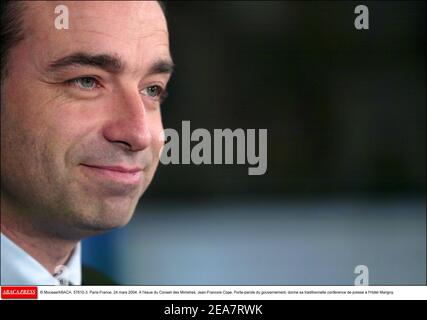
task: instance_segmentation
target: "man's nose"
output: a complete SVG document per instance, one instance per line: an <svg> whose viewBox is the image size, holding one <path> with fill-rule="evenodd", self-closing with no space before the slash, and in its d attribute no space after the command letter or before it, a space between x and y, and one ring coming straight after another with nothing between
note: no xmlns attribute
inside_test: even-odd
<svg viewBox="0 0 427 320"><path fill-rule="evenodd" d="M104 138L110 142L120 146L127 151L140 151L146 148L151 144L152 138L148 117L147 110L139 94L131 94L122 94L115 99L115 104L113 110L109 116L109 120L103 129Z"/></svg>

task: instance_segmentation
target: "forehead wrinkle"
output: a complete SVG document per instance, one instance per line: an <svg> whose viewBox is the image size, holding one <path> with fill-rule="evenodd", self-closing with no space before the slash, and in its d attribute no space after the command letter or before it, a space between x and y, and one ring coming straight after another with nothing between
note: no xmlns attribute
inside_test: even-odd
<svg viewBox="0 0 427 320"><path fill-rule="evenodd" d="M114 16L110 16L106 17L105 16L93 15L93 13L81 12L76 12L77 15L70 19L70 23L75 28L79 29L79 25L85 25L83 29L87 29L87 27L100 26L105 25L105 22L108 21L108 26L114 26L118 25L129 30L132 34L136 34L146 29L155 28L163 32L168 33L167 22L163 14L159 16L148 16L144 14L140 14L136 13L137 17L133 16L128 17L129 23L123 24L123 19L118 18ZM149 30L149 32L155 31L157 30ZM97 21L100 23L93 23Z"/></svg>
<svg viewBox="0 0 427 320"><path fill-rule="evenodd" d="M169 47L169 33L167 27L167 23L163 15L145 15L143 11L138 10L137 15L130 14L129 21L137 22L122 23L126 21L117 16L102 17L94 12L87 10L71 10L74 4L70 3L70 11L75 12L70 17L71 32L61 32L61 37L59 32L44 34L45 38L49 38L49 43L57 43L66 50L59 50L70 52L83 50L92 53L108 53L114 51L114 47L121 46L123 50L119 52L123 60L127 61L126 69L126 73L130 71L139 73L143 72L150 63L158 58L171 58ZM147 47L146 39L153 37L153 41L150 40L150 48ZM121 28L116 28L114 21L121 22ZM45 65L47 54L42 54L46 57L39 62L44 62L41 66ZM105 25L111 25L113 28L101 29ZM139 53L136 55L127 55L133 52ZM125 36L120 36L121 31L125 32ZM155 47L159 49L154 51L150 49ZM56 51L53 47L49 49ZM131 59L129 62L127 58Z"/></svg>
<svg viewBox="0 0 427 320"><path fill-rule="evenodd" d="M141 39L145 39L161 35L165 37L164 42L165 40L165 44L169 44L169 34L167 30L159 29L155 29L157 30L150 30L143 33L139 35L132 33L134 34L133 38L137 41ZM99 35L116 39L122 42L127 42L123 38L118 35L113 34L103 31L84 29L79 30L77 29L80 33L75 35L76 36L82 35L84 33L90 34Z"/></svg>

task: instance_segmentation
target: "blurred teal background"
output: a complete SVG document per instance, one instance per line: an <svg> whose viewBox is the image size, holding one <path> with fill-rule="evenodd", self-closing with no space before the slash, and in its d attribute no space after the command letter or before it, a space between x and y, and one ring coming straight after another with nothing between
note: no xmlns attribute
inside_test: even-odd
<svg viewBox="0 0 427 320"><path fill-rule="evenodd" d="M268 170L264 176L247 176L247 165L161 165L149 190L143 197L132 221L126 228L84 241L84 262L108 273L121 284L172 285L220 284L225 285L352 285L355 277L354 267L365 264L370 270L370 284L426 284L425 125L426 87L425 44L425 2L402 1L361 3L348 1L174 2L166 3L172 52L177 68L169 89L170 96L162 109L165 127L180 130L182 120L190 120L193 128L268 128ZM354 8L360 4L367 4L370 16L370 30L359 31L354 28Z"/></svg>

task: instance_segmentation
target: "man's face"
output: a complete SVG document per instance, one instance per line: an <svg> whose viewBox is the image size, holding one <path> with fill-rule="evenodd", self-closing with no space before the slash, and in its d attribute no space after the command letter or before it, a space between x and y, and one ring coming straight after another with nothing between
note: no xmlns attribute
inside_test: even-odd
<svg viewBox="0 0 427 320"><path fill-rule="evenodd" d="M2 213L26 216L37 226L70 237L81 237L124 225L131 218L139 198L147 188L155 172L162 143L158 138L163 130L161 117L159 96L169 80L168 63L171 63L167 26L162 10L157 2L65 2L29 3L24 15L27 37L11 50L7 77L2 85L1 134L1 191ZM55 6L65 4L69 10L69 29L55 29Z"/></svg>

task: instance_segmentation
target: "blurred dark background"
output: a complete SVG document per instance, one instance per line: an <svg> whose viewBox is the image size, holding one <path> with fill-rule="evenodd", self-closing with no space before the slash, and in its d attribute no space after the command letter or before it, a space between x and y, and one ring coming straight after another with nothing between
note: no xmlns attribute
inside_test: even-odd
<svg viewBox="0 0 427 320"><path fill-rule="evenodd" d="M167 6L172 52L177 68L170 86L170 96L163 108L165 127L181 130L181 120L191 120L191 128L268 128L268 172L263 176L247 176L247 166L203 165L162 166L149 194L154 197L189 197L246 194L250 193L303 194L338 192L409 193L424 192L425 186L425 2L369 2L370 30L360 32L354 28L354 8L361 2L296 2L228 2L169 2Z"/></svg>
<svg viewBox="0 0 427 320"><path fill-rule="evenodd" d="M352 284L354 265L366 263L371 268L372 284L425 284L425 145L426 67L425 63L426 5L424 1L357 2L347 1L281 1L189 2L166 2L172 53L177 69L169 88L169 97L163 107L164 128L174 128L180 132L182 120L190 120L192 129L205 128L212 132L216 128L268 128L268 169L264 176L248 176L248 165L161 165L151 187L142 199L134 221L128 228L87 241L84 259L127 284ZM369 7L369 30L356 30L354 7L363 3Z"/></svg>

